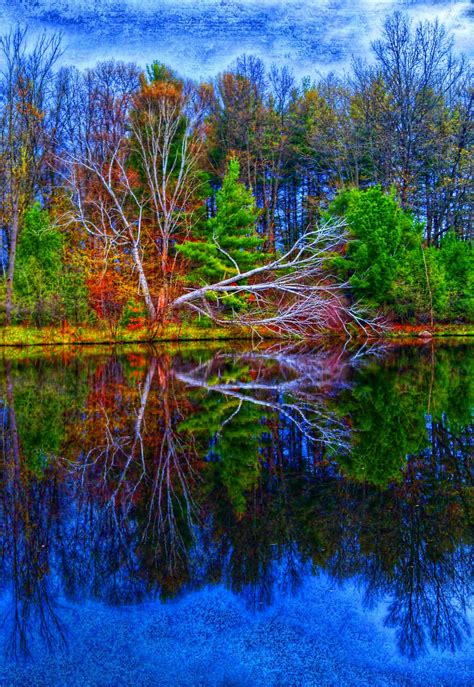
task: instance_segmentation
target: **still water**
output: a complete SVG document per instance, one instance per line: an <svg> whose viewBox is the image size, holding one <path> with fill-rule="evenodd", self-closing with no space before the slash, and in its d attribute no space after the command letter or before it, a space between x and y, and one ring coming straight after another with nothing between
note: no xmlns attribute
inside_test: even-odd
<svg viewBox="0 0 474 687"><path fill-rule="evenodd" d="M351 349L294 347L268 343L256 347L232 342L159 347L155 349L4 349L0 355L0 685L97 686L116 685L251 686L474 685L474 663L469 598L472 591L474 346L467 343Z"/></svg>

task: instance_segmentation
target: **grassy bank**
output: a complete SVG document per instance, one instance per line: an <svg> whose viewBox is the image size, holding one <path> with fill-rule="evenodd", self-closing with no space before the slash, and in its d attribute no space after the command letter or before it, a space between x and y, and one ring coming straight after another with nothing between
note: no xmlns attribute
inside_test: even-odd
<svg viewBox="0 0 474 687"><path fill-rule="evenodd" d="M250 332L237 328L207 328L188 324L178 327L177 325L171 324L162 331L157 333L144 328L134 330L122 329L113 332L105 328L91 327L51 327L37 328L20 326L0 327L0 346L39 346L72 345L123 344L131 344L148 343L156 341L196 341L250 338Z"/></svg>
<svg viewBox="0 0 474 687"><path fill-rule="evenodd" d="M424 325L394 325L384 333L384 336L391 339L423 338L424 336L433 338L452 337L467 337L474 336L474 324L436 324L432 327Z"/></svg>
<svg viewBox="0 0 474 687"><path fill-rule="evenodd" d="M53 327L35 328L22 326L0 327L0 346L49 346L72 345L133 344L160 342L247 339L253 338L249 329L231 328L204 327L191 324L185 324L179 327L171 323L162 331L157 333L144 328L134 330L124 329L113 332L105 328L91 327ZM446 325L442 324L433 327L396 325L384 331L381 337L393 340L406 339L474 336L474 324L460 324ZM332 332L328 331L325 338L339 338Z"/></svg>

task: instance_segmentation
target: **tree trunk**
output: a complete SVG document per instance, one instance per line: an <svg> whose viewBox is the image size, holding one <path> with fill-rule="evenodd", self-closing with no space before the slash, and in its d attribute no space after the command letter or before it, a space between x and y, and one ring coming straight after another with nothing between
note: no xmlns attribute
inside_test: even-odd
<svg viewBox="0 0 474 687"><path fill-rule="evenodd" d="M11 325L13 305L13 284L15 264L16 253L18 237L19 217L18 205L15 202L14 206L11 226L9 246L8 257L8 263L6 285L5 319L6 326Z"/></svg>
<svg viewBox="0 0 474 687"><path fill-rule="evenodd" d="M135 245L132 249L132 256L138 272L140 285L144 298L149 317L152 322L156 321L156 309L153 302L146 277L138 249Z"/></svg>
<svg viewBox="0 0 474 687"><path fill-rule="evenodd" d="M424 250L422 245L421 247L424 266L426 282L429 296L430 318L430 324L432 328L434 321L433 310L433 297L431 285L428 268Z"/></svg>

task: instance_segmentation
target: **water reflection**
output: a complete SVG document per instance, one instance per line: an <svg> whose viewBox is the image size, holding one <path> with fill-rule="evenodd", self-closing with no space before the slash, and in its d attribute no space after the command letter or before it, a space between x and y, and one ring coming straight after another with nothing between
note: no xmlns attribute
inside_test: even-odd
<svg viewBox="0 0 474 687"><path fill-rule="evenodd" d="M3 620L8 628L7 652L24 653L38 640L55 645L66 640L67 629L61 622L61 599L78 602L88 598L114 604L138 603L155 595L163 599L221 581L256 609L267 606L284 591L293 590L311 573L322 569L336 581L358 580L370 605L388 601L385 623L396 630L400 652L414 658L430 645L454 651L468 633L466 614L472 564L473 357L467 346L349 352L324 348L308 351L268 345L255 349L129 351L2 360L0 539L0 570L5 600Z"/></svg>

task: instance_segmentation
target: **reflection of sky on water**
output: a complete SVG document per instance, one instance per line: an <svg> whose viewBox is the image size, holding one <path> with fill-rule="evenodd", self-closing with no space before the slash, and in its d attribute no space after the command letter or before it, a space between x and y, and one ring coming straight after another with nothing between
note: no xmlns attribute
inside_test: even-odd
<svg viewBox="0 0 474 687"><path fill-rule="evenodd" d="M109 608L93 602L78 606L65 602L59 612L66 626L67 650L59 650L50 655L40 645L33 655L34 663L6 664L0 678L0 684L18 687L28 684L80 686L105 685L215 686L229 685L247 687L335 685L339 687L386 686L470 686L474 678L474 662L467 646L455 655L430 653L413 662L396 654L394 630L384 628L384 606L369 610L364 605L361 592L351 582L338 589L324 574L309 577L297 594L281 596L270 609L252 613L243 601L222 587L207 588L166 604L151 602L137 607Z"/></svg>
<svg viewBox="0 0 474 687"><path fill-rule="evenodd" d="M373 0L162 0L103 0L96 2L85 0L0 0L0 13L5 27L15 21L28 22L35 30L44 27L63 30L68 49L67 60L78 65L90 64L99 59L114 57L134 60L144 64L158 58L190 76L206 76L222 69L243 52L256 54L268 60L289 63L298 74L314 73L315 69L324 71L349 65L351 54L367 55L370 42L378 33L384 16L395 9L404 9L416 20L440 18L455 35L458 48L467 52L472 50L470 36L472 25L469 12L470 3L465 1L384 0L380 2Z"/></svg>

